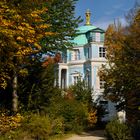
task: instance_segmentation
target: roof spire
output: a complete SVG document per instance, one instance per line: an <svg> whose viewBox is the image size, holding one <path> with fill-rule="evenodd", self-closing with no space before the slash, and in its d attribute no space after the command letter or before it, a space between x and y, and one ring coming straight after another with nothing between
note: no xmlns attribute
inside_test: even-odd
<svg viewBox="0 0 140 140"><path fill-rule="evenodd" d="M85 14L86 16L86 24L84 25L91 25L90 20L91 13L89 9L88 8Z"/></svg>

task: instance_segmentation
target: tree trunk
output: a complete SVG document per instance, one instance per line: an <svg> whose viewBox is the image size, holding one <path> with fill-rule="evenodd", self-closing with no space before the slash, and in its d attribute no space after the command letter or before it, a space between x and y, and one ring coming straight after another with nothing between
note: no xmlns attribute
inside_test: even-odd
<svg viewBox="0 0 140 140"><path fill-rule="evenodd" d="M13 113L16 113L18 110L18 102L17 89L17 76L15 73L13 80L13 87L12 100L12 109Z"/></svg>

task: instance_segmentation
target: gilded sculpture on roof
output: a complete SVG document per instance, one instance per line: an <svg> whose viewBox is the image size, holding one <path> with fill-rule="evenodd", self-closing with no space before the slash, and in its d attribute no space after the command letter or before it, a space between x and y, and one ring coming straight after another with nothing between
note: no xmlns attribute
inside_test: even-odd
<svg viewBox="0 0 140 140"><path fill-rule="evenodd" d="M86 14L86 25L91 25L90 21L90 17L91 13L89 9L88 8L85 14Z"/></svg>

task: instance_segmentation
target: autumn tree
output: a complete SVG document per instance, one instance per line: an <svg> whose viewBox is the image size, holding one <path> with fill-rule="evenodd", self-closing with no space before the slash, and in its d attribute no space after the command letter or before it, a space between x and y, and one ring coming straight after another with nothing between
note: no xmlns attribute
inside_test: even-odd
<svg viewBox="0 0 140 140"><path fill-rule="evenodd" d="M57 98L57 95L61 97L60 90L54 83L55 79L56 81L56 75L59 73L56 73L57 64L61 58L60 55L61 54L56 54L54 57L48 56L45 58L43 59L45 59L42 63L38 62L37 61L32 64L32 67L29 66L28 69L29 74L25 77L19 77L20 86L19 95L19 101L22 106L22 109L30 111L31 110L35 112L38 111L43 111L50 103L53 97Z"/></svg>
<svg viewBox="0 0 140 140"><path fill-rule="evenodd" d="M80 20L74 18L74 8L75 0L69 0L62 2L64 3L53 0L49 1L43 0L35 0L37 1L29 0L22 0L24 1L15 0L11 1L7 0L2 0L0 3L0 14L1 12L0 19L0 60L0 87L4 89L9 85L12 85L13 91L13 111L16 112L17 110L17 79L18 75L22 75L24 76L28 74L28 70L29 66L32 67L32 65L36 60L41 63L40 59L42 54L51 51L63 50L67 46L65 45L69 46L68 40L75 35L75 28ZM63 13L66 16L62 16Z"/></svg>
<svg viewBox="0 0 140 140"><path fill-rule="evenodd" d="M44 30L50 25L48 25L41 19L40 14L41 14L47 10L45 6L44 8L42 5L37 8L38 2L30 1L26 1L26 0L21 2L17 0L13 0L12 2L7 0L2 0L0 3L0 38L1 45L0 52L1 57L0 64L1 69L0 70L0 85L2 88L6 88L8 80L12 80L13 92L13 101L12 108L15 113L17 110L17 81L17 77L18 73L24 73L28 72L23 68L24 64L26 64L26 58L32 54L37 53L41 48L39 41L42 37L43 35L47 35L47 32ZM28 9L26 8L24 7L28 7Z"/></svg>
<svg viewBox="0 0 140 140"><path fill-rule="evenodd" d="M105 82L106 80L104 95L112 101L117 103L117 109L120 110L124 109L126 112L126 119L130 122L132 123L137 122L140 117L140 112L139 108L140 104L140 93L139 95L140 89L140 66L140 43L139 45L140 39L139 41L140 35L140 12L139 8L138 8L133 18L131 18L132 20L128 27L122 27L120 23L116 25L110 25L107 30L106 33L106 37L105 44L107 47L107 59L108 61L107 66L103 66L103 69L101 73L104 77Z"/></svg>
<svg viewBox="0 0 140 140"><path fill-rule="evenodd" d="M0 13L1 11L0 20L0 38L1 46L0 50L1 56L1 71L0 75L1 81L1 87L6 87L6 81L5 79L11 78L8 73L10 69L12 71L22 64L24 64L25 58L30 55L37 52L41 49L39 42L43 35L47 34L48 33L44 30L50 25L48 25L41 19L40 15L41 13L46 11L48 9L45 7L41 7L37 9L37 4L32 1L28 1L20 2L16 0L15 0L11 2L4 0L0 2ZM29 9L28 9L24 7L29 7Z"/></svg>
<svg viewBox="0 0 140 140"><path fill-rule="evenodd" d="M55 51L56 55L53 57L48 56L48 54L47 55L47 59L42 63L43 68L38 68L41 67L37 64L35 68L35 64L30 70L31 72L29 76L24 79L28 79L24 86L23 82L23 84L22 88L24 87L26 90L21 94L24 95L28 92L30 94L26 96L28 103L26 104L27 103L23 104L28 108L26 105L28 104L36 109L42 107L46 105L47 106L51 99L51 98L56 96L56 93L60 93L57 87L54 87L54 73L56 73L55 64L59 62L61 58L61 57L60 53L56 53L57 52L57 51L62 52L69 48L70 47L72 47L72 43L68 41L70 41L76 34L76 30L75 29L80 21L79 18L80 17L76 18L74 16L75 0L65 0L62 4L62 1L58 1L54 0L53 1L49 1L44 5L48 8L47 12L42 14L41 17L45 20L47 24L51 25L45 30L47 31L51 31L57 33L52 35L54 36L43 36L42 40L40 42L43 47L42 52L44 53L48 53L48 52L54 54ZM20 100L24 101L25 99L24 97L20 97L23 98ZM39 84L34 81L40 81ZM32 80L33 76L36 80ZM33 89L29 87L33 85ZM30 102L28 99L31 99Z"/></svg>

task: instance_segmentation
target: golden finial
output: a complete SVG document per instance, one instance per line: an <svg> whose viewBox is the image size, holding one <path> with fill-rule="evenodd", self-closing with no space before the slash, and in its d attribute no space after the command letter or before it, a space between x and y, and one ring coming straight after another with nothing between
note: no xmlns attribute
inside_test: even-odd
<svg viewBox="0 0 140 140"><path fill-rule="evenodd" d="M91 13L89 9L88 8L85 14L86 16L86 25L91 25L90 21L90 17Z"/></svg>

